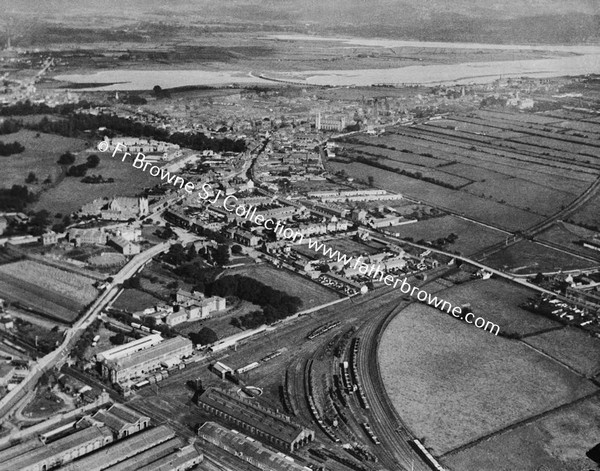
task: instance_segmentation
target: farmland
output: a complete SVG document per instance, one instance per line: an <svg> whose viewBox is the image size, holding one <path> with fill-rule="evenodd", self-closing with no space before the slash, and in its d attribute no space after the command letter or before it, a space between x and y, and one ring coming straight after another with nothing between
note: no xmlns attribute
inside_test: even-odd
<svg viewBox="0 0 600 471"><path fill-rule="evenodd" d="M519 307L533 295L532 291L524 287L494 278L486 280L475 280L457 285L441 293L443 297L457 306L469 303L474 313L487 319L499 325L501 333L516 333L520 335L531 334L535 332L547 329L561 327L560 323L543 316L533 314Z"/></svg>
<svg viewBox="0 0 600 471"><path fill-rule="evenodd" d="M420 221L415 223L392 227L388 230L395 232L398 237L405 238L409 237L416 241L421 240L430 241L445 237L452 233L459 235L457 240L445 248L452 251L457 251L466 255L476 252L485 247L495 244L504 240L506 236L504 233L460 218L455 216L450 215L442 217Z"/></svg>
<svg viewBox="0 0 600 471"><path fill-rule="evenodd" d="M501 471L524 470L544 470L577 471L593 469L593 462L584 455L600 442L600 398L596 396L549 414L529 424L520 426L476 445L472 448L444 457L442 461L450 471L473 471L490 470Z"/></svg>
<svg viewBox="0 0 600 471"><path fill-rule="evenodd" d="M352 163L327 162L333 171L344 170L349 176L362 179L373 176L375 186L400 193L410 198L510 231L523 230L554 214L574 200L594 181L600 168L600 148L593 134L581 134L581 124L589 125L582 114L567 122L558 117L486 110L479 110L467 113L458 113L446 118L411 126L397 126L388 128L382 136L355 135L341 140L344 148L339 154ZM576 215L575 221L598 224L594 209L598 204L590 203Z"/></svg>
<svg viewBox="0 0 600 471"><path fill-rule="evenodd" d="M397 315L384 333L379 350L382 377L391 400L400 415L417 436L426 438L427 444L434 454L439 455L524 419L573 401L597 390L596 386L519 342L501 338L468 325L425 305L413 304Z"/></svg>
<svg viewBox="0 0 600 471"><path fill-rule="evenodd" d="M551 243L556 244L572 252L588 257L595 258L600 260L600 252L582 246L579 242L585 239L592 239L594 232L575 225L566 223L561 221L551 227L536 237L542 241L547 241Z"/></svg>
<svg viewBox="0 0 600 471"><path fill-rule="evenodd" d="M571 327L567 327L559 331L552 331L540 334L526 339L527 343L533 346L564 363L575 370L583 374L591 377L600 375L600 364L598 360L600 357L600 339L590 336L587 332Z"/></svg>
<svg viewBox="0 0 600 471"><path fill-rule="evenodd" d="M486 264L495 268L512 271L512 273L523 274L554 272L565 270L583 268L587 268L598 265L594 262L579 258L573 255L529 241L521 241L491 256L486 260Z"/></svg>
<svg viewBox="0 0 600 471"><path fill-rule="evenodd" d="M64 322L72 322L77 316L80 310L95 299L98 293L92 285L95 280L87 277L30 261L20 261L0 266L0 296L36 310Z"/></svg>

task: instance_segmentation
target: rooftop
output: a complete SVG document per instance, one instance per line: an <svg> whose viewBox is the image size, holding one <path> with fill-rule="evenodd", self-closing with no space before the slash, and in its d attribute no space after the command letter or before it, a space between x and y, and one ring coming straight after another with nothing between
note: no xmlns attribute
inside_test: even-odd
<svg viewBox="0 0 600 471"><path fill-rule="evenodd" d="M290 443L294 441L303 431L302 427L291 422L290 419L271 410L261 406L248 402L237 396L216 388L208 388L198 399L198 404L203 403L221 411L242 421L264 433Z"/></svg>
<svg viewBox="0 0 600 471"><path fill-rule="evenodd" d="M135 352L128 356L116 359L111 361L115 368L119 370L123 370L142 363L163 357L171 352L175 352L179 349L188 346L192 346L191 340L179 336L166 340L149 348Z"/></svg>

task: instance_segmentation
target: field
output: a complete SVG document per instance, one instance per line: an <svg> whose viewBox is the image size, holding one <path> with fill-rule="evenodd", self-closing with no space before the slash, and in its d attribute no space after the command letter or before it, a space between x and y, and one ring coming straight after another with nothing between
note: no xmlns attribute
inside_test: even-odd
<svg viewBox="0 0 600 471"><path fill-rule="evenodd" d="M302 301L302 310L321 305L339 299L338 295L332 291L286 270L278 270L270 266L262 265L259 267L247 267L230 270L225 274L239 274L250 277L259 281L266 285L284 292L290 295L299 297Z"/></svg>
<svg viewBox="0 0 600 471"><path fill-rule="evenodd" d="M132 313L146 309L154 306L161 302L161 300L145 292L134 289L124 289L112 306L116 309L121 309Z"/></svg>
<svg viewBox="0 0 600 471"><path fill-rule="evenodd" d="M363 179L371 175L377 187L386 188L441 208L446 208L480 221L509 230L523 229L557 212L572 201L587 188L597 175L600 165L597 158L600 154L595 135L576 135L579 121L571 121L567 124L559 118L484 110L456 114L447 119L433 120L421 125L391 127L380 137L357 135L342 140L344 148L340 155L354 160L360 156L368 162L328 162L333 170L345 170L350 176ZM598 205L590 204L581 212L580 218L588 221L597 219L592 209ZM410 172L411 177L400 175L398 171ZM396 169L396 171L381 169L378 165ZM598 125L593 128L600 132Z"/></svg>
<svg viewBox="0 0 600 471"><path fill-rule="evenodd" d="M565 368L516 341L504 339L477 329L425 305L413 304L396 316L383 335L379 350L381 370L387 392L400 415L417 436L426 438L426 443L435 455L439 455L524 419L573 401L597 390L591 382L580 378Z"/></svg>
<svg viewBox="0 0 600 471"><path fill-rule="evenodd" d="M25 152L6 157L0 157L0 162L2 166L2 177L1 186L8 188L15 184L21 185L25 184L25 179L32 170L39 180L39 184L27 184L30 189L37 192L43 188L42 183L49 175L54 183L61 172L61 167L56 163L60 155L67 151L76 152L85 149L85 143L82 139L68 138L55 135L40 133L40 138L36 137L37 132L22 130L16 133L0 136L0 141L7 142L19 141L25 148Z"/></svg>
<svg viewBox="0 0 600 471"><path fill-rule="evenodd" d="M509 271L518 274L528 274L541 272L545 273L596 266L597 264L551 248L529 241L521 241L491 256L485 260L486 264L492 267Z"/></svg>
<svg viewBox="0 0 600 471"><path fill-rule="evenodd" d="M82 308L93 301L97 296L98 292L92 285L94 280L90 278L31 261L20 261L0 266L0 296L28 307L64 322L71 322L75 319Z"/></svg>
<svg viewBox="0 0 600 471"><path fill-rule="evenodd" d="M600 214L598 210L600 206L600 194L589 200L581 209L580 209L574 213L571 217L572 221L577 224L583 224L595 227L600 231Z"/></svg>
<svg viewBox="0 0 600 471"><path fill-rule="evenodd" d="M484 470L505 471L528 470L543 471L577 471L598 469L593 461L586 457L586 453L600 442L600 398L597 396L552 413L530 424L521 426L466 450L444 457L441 461L451 471L480 471Z"/></svg>
<svg viewBox="0 0 600 471"><path fill-rule="evenodd" d="M525 341L540 350L566 364L570 367L584 375L592 377L596 376L600 374L600 339L590 336L587 332L571 327L567 327L558 331L552 331L540 334L526 339Z"/></svg>
<svg viewBox="0 0 600 471"><path fill-rule="evenodd" d="M421 221L415 223L392 227L389 230L396 232L399 237L404 238L411 237L415 241L422 240L431 241L442 237L446 237L452 233L456 234L458 238L455 242L445 247L448 250L461 252L461 254L468 255L476 252L488 246L493 245L504 240L506 235L499 231L450 215Z"/></svg>
<svg viewBox="0 0 600 471"><path fill-rule="evenodd" d="M85 162L88 155L97 154L101 160L97 167L88 171L88 175L102 175L105 179L113 178L115 183L87 184L80 182L81 178L67 177L57 186L41 193L39 201L35 205L35 210L46 209L52 213L59 212L66 214L76 211L83 205L96 199L114 195L123 196L136 196L144 187L151 187L157 184L159 180L155 177L150 176L148 172L143 172L132 167L129 161L123 162L119 159L111 157L111 153L103 153L91 149L80 154L76 160L75 165Z"/></svg>
<svg viewBox="0 0 600 471"><path fill-rule="evenodd" d="M534 314L518 307L535 293L527 288L498 279L493 278L486 280L475 280L460 284L442 292L440 296L458 306L469 302L474 313L491 321L500 326L500 332L506 333L531 334L538 331L561 326L561 324L544 316Z"/></svg>
<svg viewBox="0 0 600 471"><path fill-rule="evenodd" d="M600 252L582 246L576 243L584 239L589 239L593 237L595 232L581 227L566 223L561 221L557 223L536 237L540 240L546 241L563 247L572 252L592 258L600 259Z"/></svg>

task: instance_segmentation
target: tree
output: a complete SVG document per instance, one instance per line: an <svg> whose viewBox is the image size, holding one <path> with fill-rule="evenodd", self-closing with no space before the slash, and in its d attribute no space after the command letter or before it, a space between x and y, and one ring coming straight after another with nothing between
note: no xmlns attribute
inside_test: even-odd
<svg viewBox="0 0 600 471"><path fill-rule="evenodd" d="M190 334L190 338L194 344L207 345L214 343L218 340L218 335L211 329L207 327L203 327L199 332Z"/></svg>
<svg viewBox="0 0 600 471"><path fill-rule="evenodd" d="M243 250L241 246L237 244L236 244L232 246L231 249L232 254L236 254L237 255L241 254Z"/></svg>
<svg viewBox="0 0 600 471"><path fill-rule="evenodd" d="M220 265L222 266L227 264L230 260L229 248L227 245L223 244L222 245L218 245L217 249L215 253L215 262Z"/></svg>
<svg viewBox="0 0 600 471"><path fill-rule="evenodd" d="M125 343L125 335L122 333L120 332L115 335L110 337L109 339L112 344L117 345L121 345Z"/></svg>
<svg viewBox="0 0 600 471"><path fill-rule="evenodd" d="M67 151L59 157L59 159L57 163L61 165L72 165L75 161L75 157L72 153Z"/></svg>
<svg viewBox="0 0 600 471"><path fill-rule="evenodd" d="M87 159L87 164L88 168L94 168L98 166L100 162L100 158L96 155L90 155Z"/></svg>
<svg viewBox="0 0 600 471"><path fill-rule="evenodd" d="M29 172L29 173L26 179L25 178L25 183L29 183L29 184L33 183L37 181L37 177L35 173L33 172Z"/></svg>
<svg viewBox="0 0 600 471"><path fill-rule="evenodd" d="M370 175L368 177L368 185L371 187L375 186L374 185L374 177Z"/></svg>

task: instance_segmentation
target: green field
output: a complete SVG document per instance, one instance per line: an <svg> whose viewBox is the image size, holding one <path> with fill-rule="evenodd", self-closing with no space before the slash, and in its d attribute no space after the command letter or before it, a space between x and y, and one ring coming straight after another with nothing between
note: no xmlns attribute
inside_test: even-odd
<svg viewBox="0 0 600 471"><path fill-rule="evenodd" d="M453 243L445 246L445 249L452 251L457 251L464 255L468 255L476 252L488 246L493 245L504 240L506 235L499 231L450 215L442 217L419 221L415 223L392 227L388 230L395 232L399 237L404 238L410 237L415 241L421 240L430 241L446 237L452 233L456 234L459 238Z"/></svg>
<svg viewBox="0 0 600 471"><path fill-rule="evenodd" d="M133 168L129 161L122 162L119 158L112 158L110 153L101 153L93 149L80 153L75 164L84 163L88 155L97 154L101 160L99 166L88 171L87 175L102 175L105 179L113 178L115 183L87 184L80 182L81 178L67 177L57 186L42 193L39 200L35 205L35 209L47 209L52 213L59 212L66 214L76 211L83 205L96 199L111 196L136 196L144 187L151 187L159 183L160 179L138 169Z"/></svg>
<svg viewBox="0 0 600 471"><path fill-rule="evenodd" d="M426 438L426 443L434 455L442 454L522 420L578 399L597 390L595 385L517 341L502 338L475 328L423 304L412 304L396 316L384 333L379 350L382 377L388 394L399 414L417 436Z"/></svg>
<svg viewBox="0 0 600 471"><path fill-rule="evenodd" d="M239 274L253 278L273 288L284 292L290 295L299 297L302 301L302 310L311 308L317 306L339 299L339 296L334 292L320 285L284 269L280 270L267 265L262 265L258 267L254 266L231 270L226 272L226 274Z"/></svg>
<svg viewBox="0 0 600 471"><path fill-rule="evenodd" d="M491 321L500 326L500 333L516 333L521 335L530 334L546 329L560 327L560 323L546 317L534 314L519 307L535 293L528 288L495 278L485 280L474 280L454 286L442 292L441 296L457 306L469 303L474 313Z"/></svg>
<svg viewBox="0 0 600 471"><path fill-rule="evenodd" d="M576 257L572 255L529 241L522 241L490 256L485 261L486 264L492 267L512 272L518 274L529 274L541 272L543 273L597 266L597 261L596 263Z"/></svg>
<svg viewBox="0 0 600 471"><path fill-rule="evenodd" d="M2 166L2 178L0 182L0 186L8 188L15 184L23 185L29 172L33 171L39 180L39 184L27 184L30 189L37 192L43 188L42 181L50 176L54 183L61 172L61 167L56 163L60 155L67 151L76 152L85 149L85 143L82 139L68 138L55 135L40 133L40 138L36 137L36 131L22 130L16 133L0 136L0 141L9 142L18 141L25 147L25 151L22 153L0 158Z"/></svg>
<svg viewBox="0 0 600 471"><path fill-rule="evenodd" d="M473 447L441 459L442 464L446 465L449 471L481 471L485 470L502 471L544 471L577 471L597 469L597 465L590 459L586 457L586 453L600 442L600 398L596 396L575 405L567 407L542 418L533 423L522 426L485 441Z"/></svg>
<svg viewBox="0 0 600 471"><path fill-rule="evenodd" d="M161 300L145 292L134 289L124 289L112 306L114 309L121 309L132 313L134 312L141 311L147 308L153 307L161 302Z"/></svg>

